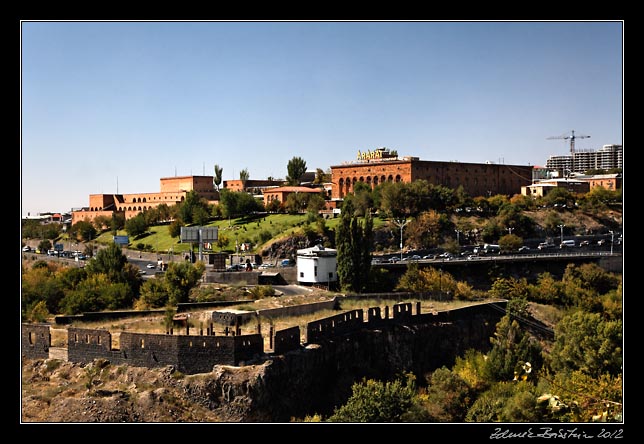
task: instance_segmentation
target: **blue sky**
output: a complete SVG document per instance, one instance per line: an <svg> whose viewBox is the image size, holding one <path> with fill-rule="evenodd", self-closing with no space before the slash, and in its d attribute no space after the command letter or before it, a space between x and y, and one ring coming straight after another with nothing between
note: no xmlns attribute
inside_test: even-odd
<svg viewBox="0 0 644 444"><path fill-rule="evenodd" d="M603 144L623 143L623 22L125 22L27 22L21 22L21 216L88 206L90 194L158 192L160 177L213 174L215 163L223 168L223 180L238 179L240 170L247 169L251 179L285 178L289 159L302 157L311 171L354 160L357 152L384 146L424 160L544 165L550 155L569 154L569 141L546 138L574 133L592 137L576 141L576 149L599 149Z"/></svg>

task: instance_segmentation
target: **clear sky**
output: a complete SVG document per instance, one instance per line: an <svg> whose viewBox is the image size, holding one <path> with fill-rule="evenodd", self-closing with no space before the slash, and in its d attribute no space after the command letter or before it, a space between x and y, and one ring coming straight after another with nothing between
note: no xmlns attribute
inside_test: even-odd
<svg viewBox="0 0 644 444"><path fill-rule="evenodd" d="M223 180L238 179L240 170L248 169L250 179L285 178L289 160L296 156L305 159L309 172L354 160L358 152L383 147L425 160L544 165L549 156L569 154L569 140L547 138L575 134L592 136L576 140L576 149L597 149L606 144L623 143L623 22L235 22L22 22L21 30L21 215L67 211L89 205L89 194L159 192L159 178L190 175L213 175L215 163L223 168Z"/></svg>

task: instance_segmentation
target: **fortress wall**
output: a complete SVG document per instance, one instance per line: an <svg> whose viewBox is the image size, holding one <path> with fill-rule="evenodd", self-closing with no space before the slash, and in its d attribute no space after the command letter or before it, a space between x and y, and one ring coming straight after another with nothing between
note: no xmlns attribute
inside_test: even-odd
<svg viewBox="0 0 644 444"><path fill-rule="evenodd" d="M45 359L49 357L49 349L51 342L50 327L46 324L22 324L21 335L21 355L23 358L34 359Z"/></svg>
<svg viewBox="0 0 644 444"><path fill-rule="evenodd" d="M289 351L299 349L301 346L300 331L299 327L295 326L287 329L276 331L274 337L274 346L273 346L275 354L283 354Z"/></svg>

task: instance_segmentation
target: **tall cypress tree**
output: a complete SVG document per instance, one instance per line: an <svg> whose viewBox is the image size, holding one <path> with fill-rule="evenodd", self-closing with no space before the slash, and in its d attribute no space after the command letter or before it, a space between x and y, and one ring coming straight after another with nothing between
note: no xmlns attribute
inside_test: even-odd
<svg viewBox="0 0 644 444"><path fill-rule="evenodd" d="M336 246L338 253L338 276L341 288L349 292L363 292L367 287L371 264L371 255L373 236L373 220L368 212L363 225L355 214L354 207L351 200L346 200L342 207L341 218L336 234Z"/></svg>

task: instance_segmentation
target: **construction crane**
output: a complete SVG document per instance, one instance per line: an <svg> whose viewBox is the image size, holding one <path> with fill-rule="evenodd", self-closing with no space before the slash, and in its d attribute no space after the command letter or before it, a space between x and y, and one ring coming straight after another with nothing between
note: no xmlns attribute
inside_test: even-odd
<svg viewBox="0 0 644 444"><path fill-rule="evenodd" d="M566 140L570 140L570 144L571 166L571 173L575 172L574 163L575 141L576 139L580 139L591 138L587 135L575 135L575 131L572 130L570 135L566 134L559 136L548 137L547 140L560 139Z"/></svg>

